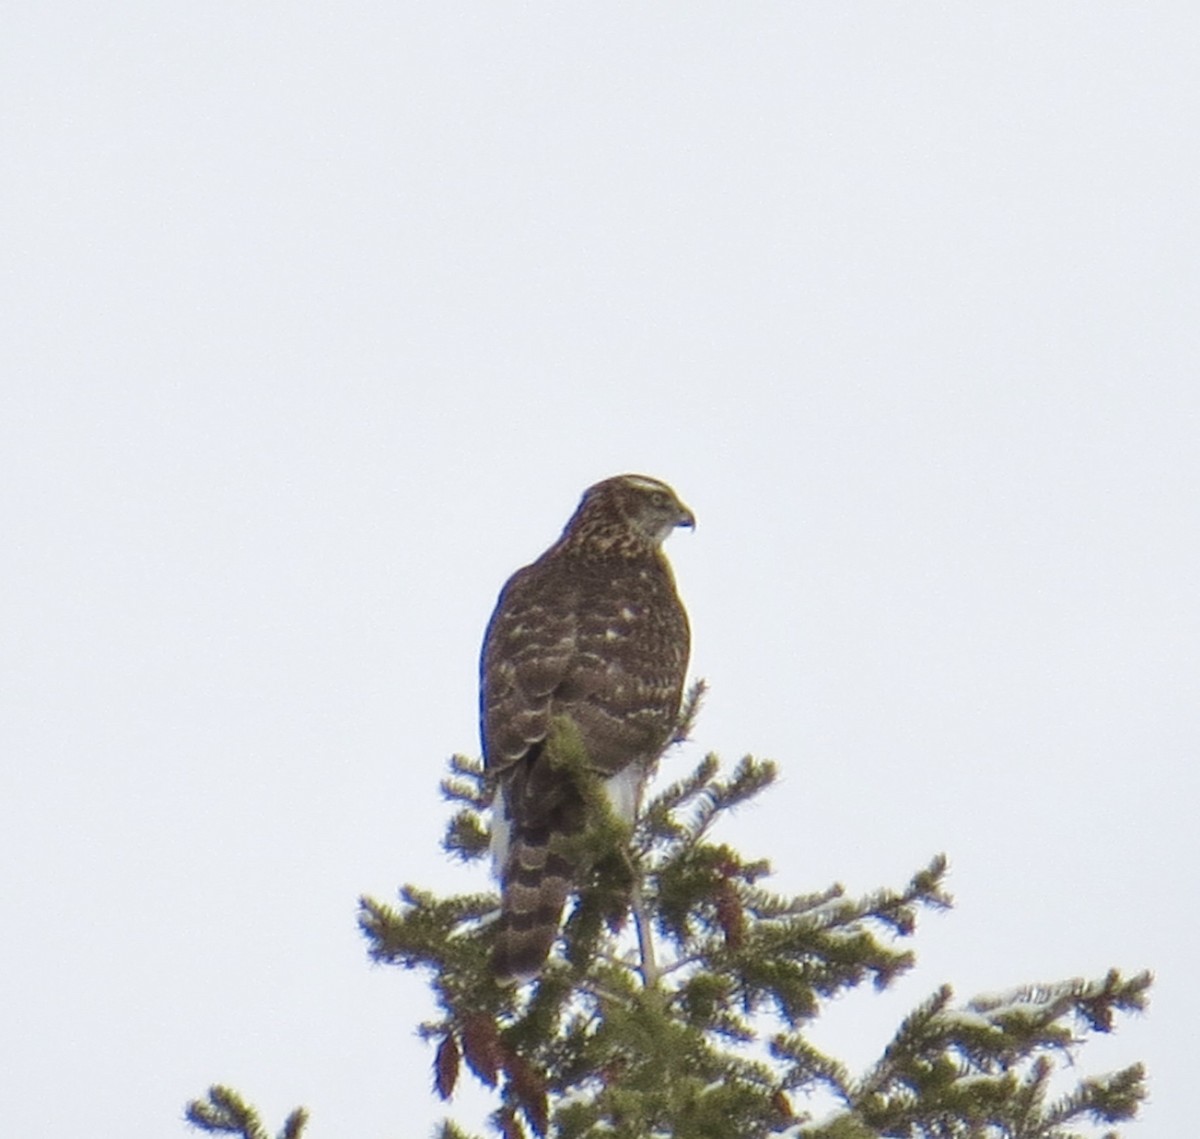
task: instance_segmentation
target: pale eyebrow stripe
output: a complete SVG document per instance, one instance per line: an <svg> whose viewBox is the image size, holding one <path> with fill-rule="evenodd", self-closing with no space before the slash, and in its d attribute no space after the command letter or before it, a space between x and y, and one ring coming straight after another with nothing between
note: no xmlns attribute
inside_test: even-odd
<svg viewBox="0 0 1200 1139"><path fill-rule="evenodd" d="M644 489L651 489L667 491L671 489L664 483L658 480L645 476L627 475L624 480L631 485Z"/></svg>

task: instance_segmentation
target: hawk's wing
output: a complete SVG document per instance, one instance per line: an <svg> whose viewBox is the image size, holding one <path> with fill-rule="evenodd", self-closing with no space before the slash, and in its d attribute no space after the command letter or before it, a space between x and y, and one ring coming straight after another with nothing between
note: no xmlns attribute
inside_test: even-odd
<svg viewBox="0 0 1200 1139"><path fill-rule="evenodd" d="M545 739L549 730L554 694L567 677L577 650L576 591L566 588L552 588L551 575L543 572L540 562L515 573L502 592L486 632L481 665L481 722L486 764L490 773L502 773L528 754L534 746Z"/></svg>

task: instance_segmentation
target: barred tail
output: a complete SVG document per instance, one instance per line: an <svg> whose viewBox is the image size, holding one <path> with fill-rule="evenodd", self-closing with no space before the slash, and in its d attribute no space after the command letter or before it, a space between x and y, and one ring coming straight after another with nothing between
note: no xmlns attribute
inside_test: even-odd
<svg viewBox="0 0 1200 1139"><path fill-rule="evenodd" d="M493 951L493 972L500 983L522 983L538 976L549 954L559 930L566 901L574 882L574 868L564 855L563 846L567 836L561 828L548 824L535 827L514 827L503 875L501 915Z"/></svg>

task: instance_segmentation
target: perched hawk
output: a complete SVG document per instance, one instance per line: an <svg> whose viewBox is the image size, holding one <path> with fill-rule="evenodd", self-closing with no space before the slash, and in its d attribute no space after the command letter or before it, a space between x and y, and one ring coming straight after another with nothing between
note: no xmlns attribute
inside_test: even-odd
<svg viewBox="0 0 1200 1139"><path fill-rule="evenodd" d="M500 981L524 981L538 975L553 943L577 871L562 841L586 826L586 806L572 778L544 754L553 719L570 717L595 771L602 777L614 812L631 823L646 771L666 744L677 719L689 650L689 626L661 545L676 526L694 526L694 517L666 483L629 473L590 486L557 542L531 565L517 571L504 586L486 631L481 660L481 727L485 765L497 788L493 806L493 857L502 888L502 908L492 965Z"/></svg>

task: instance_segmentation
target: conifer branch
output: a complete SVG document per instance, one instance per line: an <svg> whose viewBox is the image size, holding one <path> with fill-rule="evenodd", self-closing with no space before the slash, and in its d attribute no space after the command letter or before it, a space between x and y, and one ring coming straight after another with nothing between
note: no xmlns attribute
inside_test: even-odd
<svg viewBox="0 0 1200 1139"><path fill-rule="evenodd" d="M434 1139L479 1139L479 1137L471 1134L463 1130L450 1120L444 1120Z"/></svg>
<svg viewBox="0 0 1200 1139"><path fill-rule="evenodd" d="M708 691L707 682L702 678L694 681L684 694L675 728L667 746L682 743L690 739L694 725Z"/></svg>
<svg viewBox="0 0 1200 1139"><path fill-rule="evenodd" d="M669 785L661 791L643 807L635 840L639 850L646 853L656 842L665 843L674 840L684 833L684 826L673 817L683 807L691 803L711 782L720 765L716 755L708 754L688 776Z"/></svg>
<svg viewBox="0 0 1200 1139"><path fill-rule="evenodd" d="M444 798L452 802L460 802L478 811L486 810L490 805L491 798L483 765L480 760L455 753L449 760L450 774L440 782L440 788Z"/></svg>
<svg viewBox="0 0 1200 1139"><path fill-rule="evenodd" d="M1145 1095L1144 1070L1136 1064L1112 1076L1083 1080L1074 1091L1049 1106L1046 1102L1054 1054L1069 1055L1082 1041L1071 1025L1081 1022L1091 1031L1110 1031L1113 1012L1143 1010L1151 978L1143 972L1127 980L1114 970L1099 981L1072 980L1051 985L1028 986L1010 993L977 997L958 1010L952 1007L950 987L943 986L907 1017L875 1067L844 1095L853 1115L884 1135L994 1135L999 1139L1078 1139L1081 1133L1062 1129L1078 1121L1115 1122L1132 1118ZM959 1120L955 1130L938 1120Z"/></svg>
<svg viewBox="0 0 1200 1139"><path fill-rule="evenodd" d="M223 1085L215 1085L209 1088L206 1099L189 1101L185 1109L185 1119L194 1127L208 1132L238 1136L242 1139L270 1139L257 1112L245 1102L237 1092ZM308 1119L307 1110L301 1107L292 1111L286 1119L276 1139L300 1139Z"/></svg>
<svg viewBox="0 0 1200 1139"><path fill-rule="evenodd" d="M631 895L631 905L636 931L640 964L639 969L644 988L653 988L658 985L660 975L657 962L651 924L651 918L643 896L641 882L635 879Z"/></svg>
<svg viewBox="0 0 1200 1139"><path fill-rule="evenodd" d="M1054 1100L1048 1094L1058 1062L1069 1061L1089 1033L1112 1031L1116 1014L1142 1011L1152 978L1144 973L1036 985L955 1005L949 986L939 988L904 1020L876 1062L858 1077L806 1038L807 1025L831 1000L867 982L881 990L914 963L908 943L922 914L950 908L947 859L939 853L902 885L854 897L839 884L796 896L769 890L770 866L712 838L721 817L764 792L776 778L775 764L746 756L725 776L716 757L708 754L687 774L650 795L632 829L614 817L573 723L555 720L548 743L550 757L575 783L587 806L589 825L573 842L584 873L560 943L536 983L523 987L499 986L488 964L499 898L491 891L447 897L405 885L396 904L361 898L358 919L371 959L426 974L439 1009L418 1031L432 1046L431 1090L449 1101L469 1077L496 1095L490 1131L504 1139L639 1139L649 1136L823 1139L1084 1139L1080 1129L1134 1118L1146 1091L1142 1065L1087 1079ZM441 790L453 809L442 845L466 863L487 853L492 790L480 761L454 755ZM216 1087L186 1110L193 1126L249 1139L269 1139L256 1113L228 1088ZM792 1106L819 1091L839 1105L833 1114L817 1123ZM673 743L689 732L704 691L699 684L689 693ZM301 1108L290 1115L278 1139L299 1139L307 1116ZM478 1139L446 1120L439 1139Z"/></svg>

